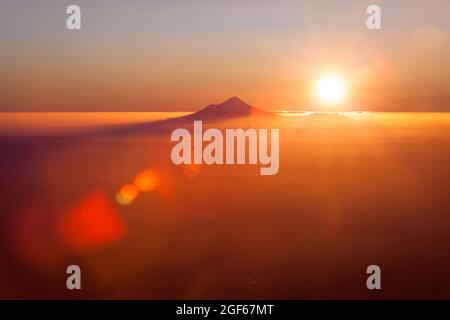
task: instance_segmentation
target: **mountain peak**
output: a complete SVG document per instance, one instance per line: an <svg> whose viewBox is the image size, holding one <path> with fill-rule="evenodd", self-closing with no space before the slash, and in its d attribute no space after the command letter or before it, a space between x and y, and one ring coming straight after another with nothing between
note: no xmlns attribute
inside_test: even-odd
<svg viewBox="0 0 450 320"><path fill-rule="evenodd" d="M259 110L248 104L239 98L235 96L219 104L213 104L208 106L202 110L196 113L199 115L210 117L237 117L248 116L255 113L259 112Z"/></svg>
<svg viewBox="0 0 450 320"><path fill-rule="evenodd" d="M203 121L215 121L225 119L250 117L254 116L259 117L269 117L274 116L274 113L261 110L248 104L236 96L234 96L219 104L212 104L197 112L184 116L176 118L168 119L136 126L132 129L128 128L126 131L127 133L138 132L158 132L158 130L166 130L168 126L181 123L181 122L202 120ZM122 129L120 132L124 132Z"/></svg>
<svg viewBox="0 0 450 320"><path fill-rule="evenodd" d="M234 96L219 104L214 104L210 105L203 110L210 109L216 109L214 110L223 109L232 109L236 111L241 110L246 110L250 108L252 108L252 106L248 104L236 96Z"/></svg>
<svg viewBox="0 0 450 320"><path fill-rule="evenodd" d="M222 103L221 103L222 105L227 104L239 104L249 106L248 104L238 97L236 96L234 96L230 98L229 99Z"/></svg>

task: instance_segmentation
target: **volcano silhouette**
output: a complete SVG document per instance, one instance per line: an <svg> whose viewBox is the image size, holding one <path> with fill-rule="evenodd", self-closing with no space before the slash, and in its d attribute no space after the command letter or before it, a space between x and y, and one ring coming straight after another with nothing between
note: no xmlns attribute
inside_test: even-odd
<svg viewBox="0 0 450 320"><path fill-rule="evenodd" d="M219 104L212 104L194 113L185 116L133 125L112 130L108 133L119 134L135 134L156 133L165 131L169 128L175 127L184 123L192 122L198 120L204 121L206 123L229 119L238 118L244 119L247 118L264 118L274 116L274 113L268 112L252 106L243 101L237 97L233 97Z"/></svg>
<svg viewBox="0 0 450 320"><path fill-rule="evenodd" d="M232 97L224 102L216 105L213 104L208 106L201 110L190 115L178 118L178 119L195 120L204 120L213 119L232 118L254 116L269 116L273 114L263 111L246 103L238 97Z"/></svg>

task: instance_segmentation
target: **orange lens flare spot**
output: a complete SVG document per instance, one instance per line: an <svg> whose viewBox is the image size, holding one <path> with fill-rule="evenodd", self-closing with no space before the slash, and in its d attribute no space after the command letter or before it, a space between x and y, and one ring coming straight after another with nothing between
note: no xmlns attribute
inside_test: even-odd
<svg viewBox="0 0 450 320"><path fill-rule="evenodd" d="M160 182L160 176L158 172L154 170L147 170L140 172L134 179L134 184L139 191L143 192L147 192L154 191L159 186Z"/></svg>
<svg viewBox="0 0 450 320"><path fill-rule="evenodd" d="M72 208L63 218L61 225L62 234L66 244L73 249L82 251L101 248L111 244L122 238L127 232L125 225L115 208L113 203L105 192L101 190L92 192L75 204Z"/></svg>
<svg viewBox="0 0 450 320"><path fill-rule="evenodd" d="M116 195L116 201L121 204L124 205L128 205L132 203L137 197L139 195L139 191L137 187L134 185L130 184L126 184L121 187Z"/></svg>

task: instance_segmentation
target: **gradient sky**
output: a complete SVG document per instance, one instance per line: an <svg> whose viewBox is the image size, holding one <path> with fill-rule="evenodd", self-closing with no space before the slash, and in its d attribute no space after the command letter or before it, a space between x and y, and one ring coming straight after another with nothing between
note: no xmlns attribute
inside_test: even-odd
<svg viewBox="0 0 450 320"><path fill-rule="evenodd" d="M189 111L236 96L262 108L304 110L314 108L313 87L318 77L327 72L339 73L350 82L350 89L346 109L433 111L450 111L450 18L450 0L398 0L384 1L344 0L340 1L310 0L287 1L273 0L188 0L121 1L107 0L45 1L1 0L0 5L0 111ZM70 31L65 28L66 6L77 3L82 9L82 31ZM366 7L375 3L382 7L382 31L366 30Z"/></svg>

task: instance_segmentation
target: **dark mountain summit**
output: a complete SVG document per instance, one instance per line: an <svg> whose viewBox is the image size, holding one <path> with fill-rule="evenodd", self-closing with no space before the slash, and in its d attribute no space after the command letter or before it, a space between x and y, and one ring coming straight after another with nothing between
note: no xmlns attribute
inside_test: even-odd
<svg viewBox="0 0 450 320"><path fill-rule="evenodd" d="M246 103L237 97L232 97L224 102L216 105L212 104L197 112L181 117L158 121L139 124L125 127L113 130L114 133L124 134L147 133L165 131L169 128L185 123L200 120L205 122L212 121L216 121L224 119L254 117L269 117L275 114L261 110Z"/></svg>
<svg viewBox="0 0 450 320"><path fill-rule="evenodd" d="M248 104L237 97L232 97L224 102L216 105L213 104L208 106L201 110L190 115L179 118L179 119L190 120L206 120L213 119L232 118L254 116L269 116L273 113L263 111L259 109Z"/></svg>

